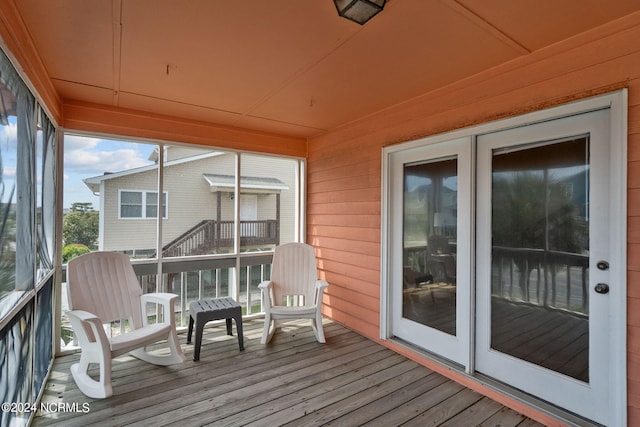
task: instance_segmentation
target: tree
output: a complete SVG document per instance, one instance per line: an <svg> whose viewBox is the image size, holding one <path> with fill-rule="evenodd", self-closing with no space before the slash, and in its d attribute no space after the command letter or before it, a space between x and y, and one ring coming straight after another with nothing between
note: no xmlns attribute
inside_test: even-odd
<svg viewBox="0 0 640 427"><path fill-rule="evenodd" d="M564 180L546 179L540 174L529 172L517 172L505 177L494 177L492 190L493 196L492 226L493 234L493 245L517 248L540 249L547 251L560 251L580 254L586 251L584 237L588 231L584 222L579 220L578 205L567 192Z"/></svg>
<svg viewBox="0 0 640 427"><path fill-rule="evenodd" d="M96 249L96 244L99 232L99 212L94 210L91 202L76 202L71 205L71 211L64 216L63 225L63 239L65 245L76 244L84 245L91 249Z"/></svg>
<svg viewBox="0 0 640 427"><path fill-rule="evenodd" d="M90 252L90 250L87 246L80 244L71 244L63 247L62 252L62 260L63 264L67 264L70 260L76 257Z"/></svg>
<svg viewBox="0 0 640 427"><path fill-rule="evenodd" d="M525 302L529 300L526 284L528 275L532 268L545 270L555 274L557 266L553 259L558 254L550 255L550 251L582 254L587 253L588 229L585 221L580 219L578 200L573 200L566 187L573 177L564 177L560 179L554 179L552 174L546 175L530 171L521 171L502 176L494 176L492 190L492 242L494 247L503 247L524 250L519 252L512 251L513 257L512 261L523 274L518 275L518 284Z"/></svg>

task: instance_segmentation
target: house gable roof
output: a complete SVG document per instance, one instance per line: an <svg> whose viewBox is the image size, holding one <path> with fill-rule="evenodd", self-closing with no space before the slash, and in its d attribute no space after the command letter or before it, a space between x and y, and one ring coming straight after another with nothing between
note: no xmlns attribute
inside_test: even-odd
<svg viewBox="0 0 640 427"><path fill-rule="evenodd" d="M158 165L159 164L155 163L147 166L140 167L117 172L106 172L102 175L86 178L82 180L92 192L98 193L102 182L109 180L137 174L157 169ZM204 159L215 157L226 154L222 152L213 152L172 160L164 163L165 168Z"/></svg>

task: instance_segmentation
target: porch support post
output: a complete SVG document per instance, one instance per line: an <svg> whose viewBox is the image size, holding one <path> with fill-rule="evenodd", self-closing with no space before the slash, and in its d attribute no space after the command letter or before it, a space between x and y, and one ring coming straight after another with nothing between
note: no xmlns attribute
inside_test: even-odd
<svg viewBox="0 0 640 427"><path fill-rule="evenodd" d="M276 235L275 238L276 246L280 244L280 193L276 193L276 224L275 231Z"/></svg>
<svg viewBox="0 0 640 427"><path fill-rule="evenodd" d="M221 191L217 191L216 206L216 219L214 241L214 246L216 250L216 253L220 253L219 252L221 241L221 209L222 211L221 204Z"/></svg>

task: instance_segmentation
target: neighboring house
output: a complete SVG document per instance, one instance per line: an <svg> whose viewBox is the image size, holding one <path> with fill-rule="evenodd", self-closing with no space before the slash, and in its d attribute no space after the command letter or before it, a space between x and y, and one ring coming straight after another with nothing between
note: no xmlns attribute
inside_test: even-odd
<svg viewBox="0 0 640 427"><path fill-rule="evenodd" d="M162 226L164 256L181 256L211 253L224 253L233 251L235 189L234 164L233 154L205 149L170 146L165 148L165 161L162 204L163 219ZM148 159L156 163L146 166L88 178L83 181L92 191L100 196L100 228L99 249L126 252L138 257L154 256L156 249L158 202L158 153L156 149ZM240 201L240 221L241 251L274 248L280 241L293 241L293 227L280 224L293 224L295 197L292 191L295 177L292 168L286 165L287 160L255 156L243 156Z"/></svg>

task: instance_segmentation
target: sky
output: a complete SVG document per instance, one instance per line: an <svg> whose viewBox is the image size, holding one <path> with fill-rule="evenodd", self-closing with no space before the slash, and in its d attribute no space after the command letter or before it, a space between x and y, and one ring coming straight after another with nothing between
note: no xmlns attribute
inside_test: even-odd
<svg viewBox="0 0 640 427"><path fill-rule="evenodd" d="M69 208L73 202L92 202L94 210L100 210L99 197L92 193L82 180L86 178L102 175L106 172L116 172L152 164L147 158L156 146L152 144L145 144L72 135L65 135L64 144L64 208Z"/></svg>
<svg viewBox="0 0 640 427"><path fill-rule="evenodd" d="M5 125L0 125L0 158L1 162L0 179L0 201L7 203L11 198L11 202L15 203L15 195L12 190L15 186L17 157L17 129L15 117L9 115L8 119L9 123Z"/></svg>
<svg viewBox="0 0 640 427"><path fill-rule="evenodd" d="M99 210L99 197L93 194L83 182L85 178L101 175L105 172L116 172L150 164L148 157L156 145L70 135L65 135L64 144L64 195L63 208L69 208L73 202L89 202L93 204L94 209ZM15 116L10 116L8 125L0 125L0 157L2 164L0 187L0 197L3 202L7 201L15 184L17 164L17 131L16 120ZM16 202L14 193L12 202Z"/></svg>
<svg viewBox="0 0 640 427"><path fill-rule="evenodd" d="M4 186L8 187L12 186L15 181L16 171L16 143L17 127L16 127L14 117L9 117L10 121L8 125L0 125L0 158L2 162L2 171L0 172Z"/></svg>

